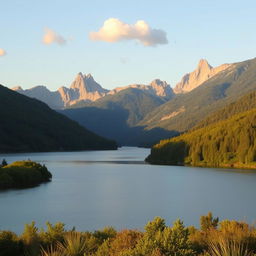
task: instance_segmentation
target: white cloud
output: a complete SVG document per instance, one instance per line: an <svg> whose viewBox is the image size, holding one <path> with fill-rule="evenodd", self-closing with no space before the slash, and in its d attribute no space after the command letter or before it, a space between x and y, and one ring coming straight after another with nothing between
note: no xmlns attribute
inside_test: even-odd
<svg viewBox="0 0 256 256"><path fill-rule="evenodd" d="M56 43L60 45L64 45L66 43L66 39L61 36L62 35L57 34L54 30L47 28L45 29L45 33L43 37L43 43L45 44L49 44Z"/></svg>
<svg viewBox="0 0 256 256"><path fill-rule="evenodd" d="M137 40L145 46L155 46L159 44L167 44L168 42L166 35L166 32L160 29L154 29L149 26L145 21L141 20L138 21L134 24L127 24L115 18L110 18L105 21L103 25L98 32L90 32L89 36L91 40L105 41L108 42L117 42L123 40Z"/></svg>
<svg viewBox="0 0 256 256"><path fill-rule="evenodd" d="M5 50L0 48L0 56L2 56L6 55L6 51Z"/></svg>

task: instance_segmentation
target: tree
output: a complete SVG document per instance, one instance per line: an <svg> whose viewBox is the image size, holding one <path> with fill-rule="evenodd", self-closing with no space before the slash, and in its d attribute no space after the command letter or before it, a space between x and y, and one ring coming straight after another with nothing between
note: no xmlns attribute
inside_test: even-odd
<svg viewBox="0 0 256 256"><path fill-rule="evenodd" d="M202 231L206 231L211 228L216 229L218 225L219 220L218 216L217 218L213 218L212 213L210 212L205 216L201 216L200 219L200 226Z"/></svg>
<svg viewBox="0 0 256 256"><path fill-rule="evenodd" d="M4 158L2 161L2 167L5 166L9 165L8 164L6 160Z"/></svg>

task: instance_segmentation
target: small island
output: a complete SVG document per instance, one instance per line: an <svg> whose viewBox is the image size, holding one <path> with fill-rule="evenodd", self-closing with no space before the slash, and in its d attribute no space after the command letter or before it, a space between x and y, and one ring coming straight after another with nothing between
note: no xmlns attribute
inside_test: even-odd
<svg viewBox="0 0 256 256"><path fill-rule="evenodd" d="M15 188L27 188L36 186L42 183L51 181L52 175L48 170L45 165L40 164L29 160L25 161L18 161L11 163L13 164L8 164L4 159L1 166L0 164L0 190Z"/></svg>

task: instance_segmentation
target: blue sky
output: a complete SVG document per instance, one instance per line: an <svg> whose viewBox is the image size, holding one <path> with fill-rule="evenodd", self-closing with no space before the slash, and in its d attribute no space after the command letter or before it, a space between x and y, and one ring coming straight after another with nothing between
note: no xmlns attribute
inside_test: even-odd
<svg viewBox="0 0 256 256"><path fill-rule="evenodd" d="M91 73L102 86L109 89L133 83L147 83L156 78L165 80L174 86L185 73L193 70L201 58L206 58L212 66L216 66L221 64L240 61L256 57L256 15L256 1L218 0L211 1L205 0L153 1L147 0L133 1L122 1L50 0L39 1L25 0L1 1L0 32L0 49L6 50L6 56L0 56L0 83L9 87L20 85L24 88L28 88L38 85L46 85L49 89L54 90L63 85L68 87L78 72ZM125 40L117 42L93 41L89 39L89 33L98 31L109 18L115 18L127 24L134 24L139 20L143 20L153 29L160 29L166 32L168 44L160 44L154 47L146 46L135 40ZM52 29L66 40L66 44L60 45L55 43L46 45L42 42L46 27Z"/></svg>

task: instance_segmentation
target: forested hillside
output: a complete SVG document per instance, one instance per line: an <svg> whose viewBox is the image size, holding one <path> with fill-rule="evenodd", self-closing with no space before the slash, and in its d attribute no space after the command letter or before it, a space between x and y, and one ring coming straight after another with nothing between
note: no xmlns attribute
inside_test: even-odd
<svg viewBox="0 0 256 256"><path fill-rule="evenodd" d="M251 109L256 108L256 91L254 91L248 94L247 94L240 98L236 101L229 104L225 107L217 111L210 115L204 120L194 127L193 129L197 129L217 122L223 120L227 119L234 115Z"/></svg>
<svg viewBox="0 0 256 256"><path fill-rule="evenodd" d="M20 94L0 85L0 119L2 120L0 123L0 152L23 152L46 151L84 150L93 149L115 149L116 145L115 142L105 139L89 131L75 122L49 108L47 105L39 101Z"/></svg>
<svg viewBox="0 0 256 256"><path fill-rule="evenodd" d="M149 163L156 164L187 165L199 166L232 167L241 167L256 168L256 108L248 111L234 115L228 119L210 125L187 133L172 139L163 140L152 148L151 153L146 159Z"/></svg>

